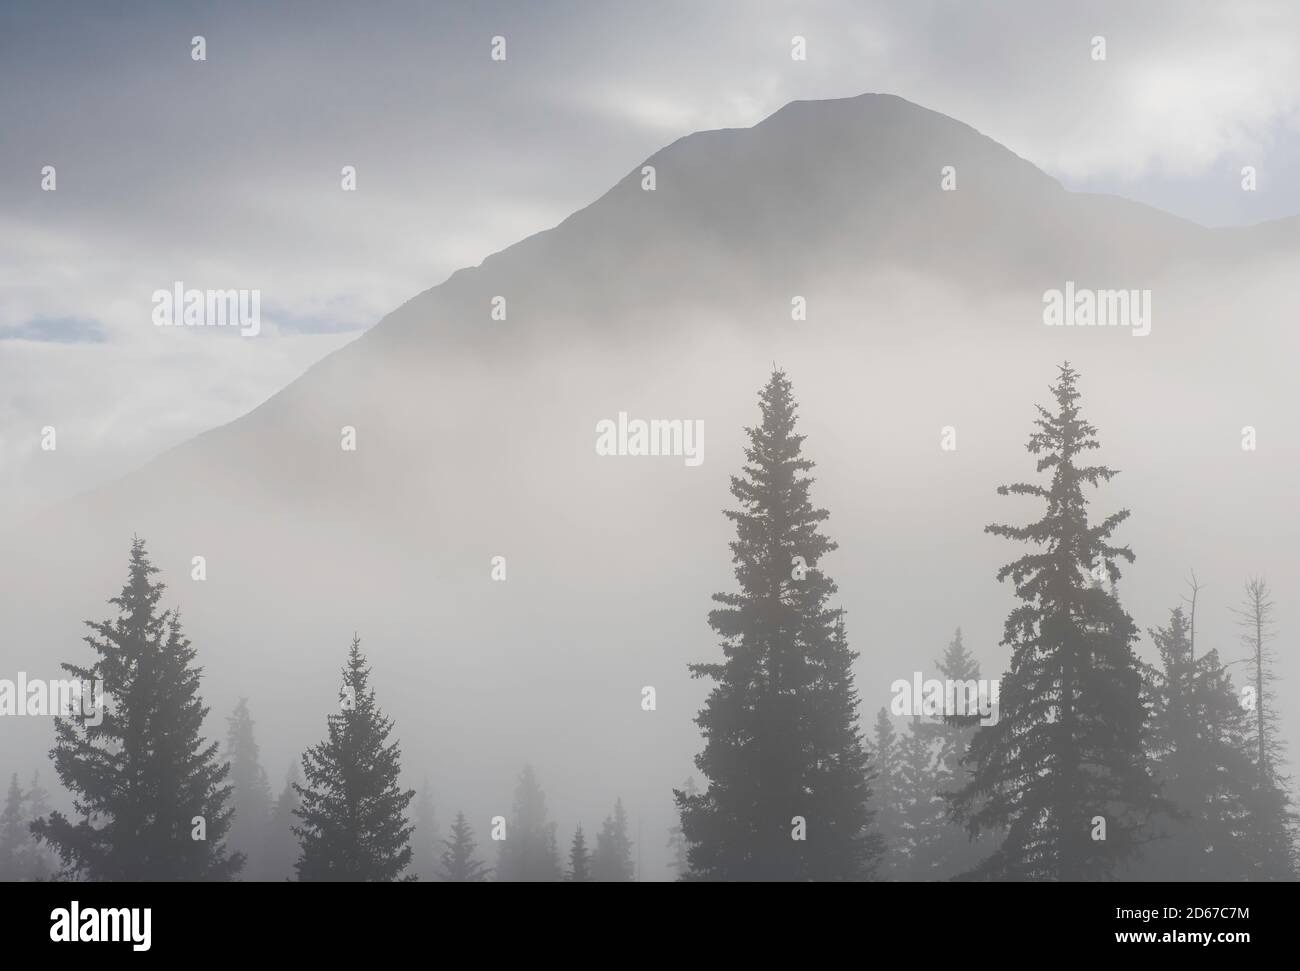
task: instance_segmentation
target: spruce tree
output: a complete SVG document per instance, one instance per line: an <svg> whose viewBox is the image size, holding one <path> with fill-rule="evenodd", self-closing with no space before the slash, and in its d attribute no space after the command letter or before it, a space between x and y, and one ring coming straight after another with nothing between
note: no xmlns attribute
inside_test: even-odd
<svg viewBox="0 0 1300 971"><path fill-rule="evenodd" d="M18 782L18 774L13 773L3 809L0 813L0 882L12 882L24 879L27 875L24 867L28 834L24 809L25 795Z"/></svg>
<svg viewBox="0 0 1300 971"><path fill-rule="evenodd" d="M875 873L878 878L891 881L904 879L907 871L907 843L905 831L906 805L903 762L904 754L903 744L886 708L880 708L874 726L874 750L872 754L874 765L873 788L874 826L882 843L882 851Z"/></svg>
<svg viewBox="0 0 1300 971"><path fill-rule="evenodd" d="M592 882L592 862L591 855L587 848L584 834L580 823L575 831L569 855L569 868L566 876L567 882Z"/></svg>
<svg viewBox="0 0 1300 971"><path fill-rule="evenodd" d="M285 785L274 804L264 843L262 871L266 880L281 881L291 879L295 873L295 865L299 850L298 843L293 831L295 820L294 811L299 807L299 800L294 786L302 781L297 762L292 762L287 772Z"/></svg>
<svg viewBox="0 0 1300 971"><path fill-rule="evenodd" d="M632 844L628 834L627 817L620 797L615 803L613 815L606 818L598 835L595 850L592 856L592 881L597 882L630 882L635 876L632 855Z"/></svg>
<svg viewBox="0 0 1300 971"><path fill-rule="evenodd" d="M877 765L877 825L886 847L878 874L887 880L910 881L947 880L977 863L980 853L963 829L949 820L947 797L964 781L965 772L960 764L980 716L960 713L974 711L978 698L979 665L964 647L959 628L938 665L942 683L951 682L954 690L950 696L945 689L943 705L961 698L964 709L933 707L926 694L923 711L913 711L905 732L897 732L885 709L880 711L876 725Z"/></svg>
<svg viewBox="0 0 1300 971"><path fill-rule="evenodd" d="M942 678L960 686L968 698L966 716L953 712L945 712L941 720L946 725L971 730L980 720L980 715L971 713L971 701L978 701L977 697L971 699L971 684L977 689L981 671L978 662L964 644L961 628L958 626L942 657L935 664ZM956 769L973 732L943 734L945 754L941 761Z"/></svg>
<svg viewBox="0 0 1300 971"><path fill-rule="evenodd" d="M394 723L380 711L369 683L370 669L360 649L359 637L353 637L339 695L340 711L327 717L327 738L303 754L302 763L306 785L293 785L301 803L293 813L301 822L292 828L300 843L300 856L295 866L300 881L388 882L401 878L413 855L409 843L412 830L405 813L415 793L400 787L400 743L389 739Z"/></svg>
<svg viewBox="0 0 1300 971"><path fill-rule="evenodd" d="M484 863L475 859L476 845L471 828L463 812L458 812L451 828L451 838L443 841L444 849L441 858L440 878L446 882L486 882L489 872Z"/></svg>
<svg viewBox="0 0 1300 971"><path fill-rule="evenodd" d="M1133 561L1131 549L1111 545L1110 538L1129 513L1122 509L1099 522L1089 521L1083 487L1108 482L1117 472L1104 466L1082 464L1079 459L1098 446L1095 428L1080 416L1077 373L1066 362L1053 389L1056 412L1041 407L1027 450L1037 458L1037 470L1051 476L1045 485L1025 483L999 487L998 494L1034 497L1047 506L1041 519L1026 526L988 525L986 532L1032 545L1033 549L998 572L999 581L1011 577L1021 603L1007 618L1002 643L1012 650L1009 669L1001 684L999 723L977 729L967 759L973 774L952 800L952 809L971 834L1006 829L1000 847L969 874L974 877L1026 880L1104 880L1137 852L1148 817L1160 805L1141 746L1145 719L1140 668L1132 648L1137 629L1112 593L1092 580L1105 574L1113 585L1121 576L1116 560Z"/></svg>
<svg viewBox="0 0 1300 971"><path fill-rule="evenodd" d="M809 502L812 462L801 454L804 436L795 432L796 406L786 374L776 369L759 396L761 424L748 430L747 464L730 485L740 509L726 511L738 534L731 546L738 591L713 595L720 606L709 614L709 624L720 637L723 661L691 665L691 674L715 682L697 721L705 743L694 764L709 782L706 790L695 796L675 793L693 874L705 880L808 880L861 879L869 875L880 847L870 833L868 756L857 725L858 699L851 672L856 653L849 649L840 610L828 604L837 587L818 565L836 545L818 529L829 513Z"/></svg>
<svg viewBox="0 0 1300 971"><path fill-rule="evenodd" d="M927 710L910 722L908 739L902 745L905 831L908 835L907 880L947 880L971 869L985 854L985 848L949 819L947 798L966 784L967 774L962 762L981 716L971 713L978 701L979 664L965 647L959 627L936 665L942 682L954 685L954 702L959 694L966 699L965 715L958 710L931 713Z"/></svg>
<svg viewBox="0 0 1300 971"><path fill-rule="evenodd" d="M936 742L933 731L934 725L925 721L920 713L914 713L904 734L898 736L898 784L900 792L901 831L887 849L886 860L892 856L891 879L914 881L934 879L933 868L937 842L948 828L960 833L960 829L947 823L947 805L937 792Z"/></svg>
<svg viewBox="0 0 1300 971"><path fill-rule="evenodd" d="M1172 807L1155 818L1155 836L1135 872L1143 878L1185 881L1253 879L1257 876L1248 831L1253 828L1248 799L1256 781L1250 746L1250 716L1237 700L1228 673L1214 650L1193 658L1189 622L1181 608L1173 609L1167 626L1150 631L1161 662L1147 671L1152 711L1148 729L1148 748L1155 776Z"/></svg>
<svg viewBox="0 0 1300 971"><path fill-rule="evenodd" d="M505 839L500 843L497 877L500 882L557 882L562 877L556 844L555 824L548 819L545 796L538 783L532 765L525 765L514 793L513 817L508 823Z"/></svg>
<svg viewBox="0 0 1300 971"><path fill-rule="evenodd" d="M244 854L250 862L244 869L244 880L261 880L269 878L264 869L265 860L260 851L266 839L272 811L272 799L268 779L260 762L259 749L254 732L254 724L245 698L241 698L227 722L227 735L225 756L231 767L229 778L233 788L232 806L234 813L228 839L231 848Z"/></svg>
<svg viewBox="0 0 1300 971"><path fill-rule="evenodd" d="M413 870L420 880L428 881L436 879L437 871L437 847L442 841L439 833L429 780L426 775L414 807L415 827L413 839Z"/></svg>
<svg viewBox="0 0 1300 971"><path fill-rule="evenodd" d="M150 563L142 539L132 541L127 581L120 595L108 601L119 610L116 619L86 623L93 633L84 638L98 657L88 666L63 664L64 671L83 684L102 684L105 695L96 711L74 711L55 721L56 743L51 756L62 785L73 794L76 822L56 811L32 824L32 831L58 854L63 878L96 881L191 881L231 879L243 865L243 854L226 852L225 838L231 822L229 764L217 761L218 742L205 743L201 733L208 710L198 693L202 669L195 665L196 651L183 634L178 613L157 609L165 586L151 578L158 572Z"/></svg>

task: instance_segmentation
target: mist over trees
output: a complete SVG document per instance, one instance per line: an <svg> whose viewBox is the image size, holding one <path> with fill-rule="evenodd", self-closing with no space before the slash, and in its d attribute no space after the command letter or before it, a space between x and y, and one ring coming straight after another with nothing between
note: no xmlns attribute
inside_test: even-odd
<svg viewBox="0 0 1300 971"><path fill-rule="evenodd" d="M244 879L261 879L266 876L264 869L268 862L262 851L271 823L273 804L268 778L262 765L247 698L241 698L228 722L225 758L230 766L229 780L232 788L231 806L233 814L228 840L232 849L243 854L246 860Z"/></svg>
<svg viewBox="0 0 1300 971"><path fill-rule="evenodd" d="M1016 544L1019 554L995 576L1011 583L1016 600L1002 630L1008 661L992 713L959 704L988 682L958 627L945 645L916 644L916 676L944 687L918 709L900 697L871 716L860 704L847 617L822 561L837 546L828 534L829 511L815 506L792 383L778 368L759 392L759 421L748 429L744 466L731 478L734 587L714 595L708 620L721 656L690 666L711 687L695 720L702 740L691 775L672 791L678 821L651 842L676 880L832 881L1061 880L1295 880L1298 820L1277 716L1275 598L1264 578L1249 578L1235 611L1241 640L1232 656L1195 633L1200 587L1146 632L1152 662L1139 659L1140 629L1120 600L1121 565L1136 557L1116 536L1129 511L1091 511L1117 471L1086 459L1100 444L1099 431L1084 418L1078 372L1061 365L1027 443L1037 476L996 490L1036 501L1041 514L1023 525L988 524L986 532ZM475 819L459 809L442 833L429 776L416 789L405 786L398 728L379 706L359 637L353 636L325 736L291 764L274 791L261 760L251 698L243 696L225 720L224 747L205 736L199 649L185 637L178 610L161 608L164 588L139 538L133 540L115 618L87 623L92 660L62 665L71 678L105 687L97 709L59 712L50 759L71 811L55 809L36 772L26 785L11 771L0 808L0 880L156 880L626 882L642 878L627 808L616 793L599 827L574 826L562 850L548 799L530 763L515 778L510 812ZM490 868L475 827L496 845ZM447 807L479 795L453 792Z"/></svg>
<svg viewBox="0 0 1300 971"><path fill-rule="evenodd" d="M25 794L18 783L18 775L13 773L0 816L0 880L19 881L25 874L24 855L27 847L29 834L24 809Z"/></svg>
<svg viewBox="0 0 1300 971"><path fill-rule="evenodd" d="M285 776L285 783L274 803L264 841L262 874L266 880L281 881L293 878L299 850L297 839L293 831L296 820L296 811L300 804L296 786L301 783L302 778L298 762L290 764Z"/></svg>
<svg viewBox="0 0 1300 971"><path fill-rule="evenodd" d="M506 823L505 839L500 841L496 871L498 880L516 882L553 882L561 879L561 868L556 840L556 823L549 819L545 795L530 764L526 764L521 772L514 794L513 814Z"/></svg>
<svg viewBox="0 0 1300 971"><path fill-rule="evenodd" d="M969 871L991 847L972 841L950 817L948 800L969 778L968 770L962 763L979 720L976 715L914 713L901 734L896 729L888 709L881 708L874 724L877 824L886 848L879 870L881 879L915 881L947 880ZM980 680L979 664L964 646L959 628L934 666L944 679L960 685Z"/></svg>
<svg viewBox="0 0 1300 971"><path fill-rule="evenodd" d="M595 882L628 882L635 878L635 866L632 858L633 846L628 834L628 822L621 798L616 801L612 815L606 817L597 836L595 851L591 858L591 880Z"/></svg>
<svg viewBox="0 0 1300 971"><path fill-rule="evenodd" d="M437 879L439 858L442 842L439 831L429 778L425 776L414 805L414 831L412 835L413 851L412 870L419 879L427 881Z"/></svg>

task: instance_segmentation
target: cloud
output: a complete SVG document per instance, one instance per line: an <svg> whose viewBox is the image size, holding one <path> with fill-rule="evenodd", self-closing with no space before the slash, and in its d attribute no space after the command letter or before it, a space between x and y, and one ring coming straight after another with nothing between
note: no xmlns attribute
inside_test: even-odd
<svg viewBox="0 0 1300 971"><path fill-rule="evenodd" d="M105 339L102 325L98 321L70 318L38 319L15 325L0 325L0 341L19 340L60 343L101 343Z"/></svg>

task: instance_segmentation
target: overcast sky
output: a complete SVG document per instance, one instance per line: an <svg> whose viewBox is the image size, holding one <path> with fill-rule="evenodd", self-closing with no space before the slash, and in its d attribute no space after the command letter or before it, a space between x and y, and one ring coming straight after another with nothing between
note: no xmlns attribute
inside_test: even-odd
<svg viewBox="0 0 1300 971"><path fill-rule="evenodd" d="M134 467L161 449L249 410L414 293L588 204L658 147L697 129L752 125L790 100L890 92L969 123L1076 189L1122 194L1210 226L1247 223L1300 214L1300 126L1300 6L1293 3L1128 3L1072 5L1025 2L603 2L447 0L415 3L13 3L0 5L0 524ZM150 294L179 280L198 288L261 289L263 334L154 328ZM64 444L58 464L40 462L39 429L54 424ZM358 191L340 190L342 166L357 166ZM1244 165L1258 168L1258 192L1240 191ZM40 190L45 165L57 168L57 191ZM807 61L789 56L794 35L806 37ZM506 38L506 61L489 58L495 35ZM206 62L190 58L195 34L206 40ZM1106 61L1092 59L1092 38L1106 38Z"/></svg>

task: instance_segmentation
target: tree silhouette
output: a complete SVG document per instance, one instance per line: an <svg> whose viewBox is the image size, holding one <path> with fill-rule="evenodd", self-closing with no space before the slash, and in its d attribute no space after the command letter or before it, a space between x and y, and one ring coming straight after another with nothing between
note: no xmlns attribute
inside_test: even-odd
<svg viewBox="0 0 1300 971"><path fill-rule="evenodd" d="M875 771L872 782L873 788L874 826L882 841L882 852L874 874L879 878L886 880L901 880L908 876L908 866L905 830L906 802L903 761L904 757L903 740L899 737L887 708L882 708L878 711L874 726L874 750L872 755Z"/></svg>
<svg viewBox="0 0 1300 971"><path fill-rule="evenodd" d="M613 815L606 818L597 837L596 847L592 857L592 878L594 882L627 882L633 880L635 875L632 857L632 844L628 835L627 817L622 802L619 798L615 803Z"/></svg>
<svg viewBox="0 0 1300 971"><path fill-rule="evenodd" d="M704 737L704 749L694 762L710 784L697 796L675 793L693 873L701 879L748 880L860 879L869 875L880 848L869 832L868 757L857 724L858 700L851 667L857 655L848 646L841 611L828 605L837 588L818 564L836 546L818 530L829 514L809 502L812 462L802 455L803 436L795 432L796 406L786 374L777 369L759 395L761 424L749 429L744 473L731 479L731 492L742 508L725 512L737 530L731 546L739 592L714 594L719 607L709 614L709 624L722 639L723 662L691 665L692 674L715 683L696 721Z"/></svg>
<svg viewBox="0 0 1300 971"><path fill-rule="evenodd" d="M443 841L444 849L441 858L441 879L446 882L482 882L486 880L489 872L484 863L475 859L476 845L471 828L467 821L463 812L458 812L451 828L451 838Z"/></svg>
<svg viewBox="0 0 1300 971"><path fill-rule="evenodd" d="M567 882L592 882L592 868L591 855L588 850L582 828L579 823L575 831L569 855L569 868L566 876Z"/></svg>
<svg viewBox="0 0 1300 971"><path fill-rule="evenodd" d="M241 698L233 713L227 720L228 727L225 756L231 767L229 778L233 789L232 807L234 814L228 838L231 847L245 855L251 863L245 867L244 879L266 879L265 859L259 852L264 843L271 817L272 801L268 780L259 758L259 748L255 738L253 721L245 698Z"/></svg>
<svg viewBox="0 0 1300 971"><path fill-rule="evenodd" d="M1114 596L1097 582L1104 575L1114 584L1120 576L1116 560L1134 560L1130 549L1109 544L1113 530L1129 516L1125 509L1095 524L1089 521L1083 488L1109 481L1116 473L1107 467L1078 464L1082 454L1098 447L1095 428L1080 417L1076 372L1066 362L1053 389L1056 412L1041 407L1027 450L1037 457L1037 471L1050 473L1049 483L1001 486L998 494L1028 496L1042 500L1046 508L1041 519L1026 526L990 525L985 531L1030 545L1035 549L999 570L998 579L1012 578L1020 603L1007 618L1002 643L1013 651L1002 685L999 722L976 731L968 757L973 776L951 801L955 813L972 834L1006 828L1000 847L971 876L1031 880L1105 879L1137 852L1144 823L1159 804L1141 745L1145 714L1139 665L1132 649L1137 630Z"/></svg>
<svg viewBox="0 0 1300 971"><path fill-rule="evenodd" d="M64 670L83 684L99 683L106 692L98 712L74 711L56 720L56 744L51 754L59 780L74 795L75 823L57 811L32 824L32 831L57 852L64 878L103 881L189 881L230 879L243 865L243 854L228 854L224 840L231 824L229 766L217 760L218 742L206 743L200 732L208 711L198 694L202 669L195 665L196 651L182 632L178 612L157 610L165 585L151 579L158 572L150 563L142 540L135 538L131 545L128 579L120 595L108 601L119 609L117 619L86 623L93 633L84 638L98 656L90 666L63 664Z"/></svg>
<svg viewBox="0 0 1300 971"><path fill-rule="evenodd" d="M973 868L987 850L949 819L947 797L966 785L968 773L962 763L981 716L968 703L965 716L957 711L945 711L933 717L913 717L902 758L906 807L904 829L909 836L907 878L918 880L948 880ZM954 701L960 692L971 704L978 701L979 664L965 647L959 627L936 665L942 680L955 686Z"/></svg>
<svg viewBox="0 0 1300 971"><path fill-rule="evenodd" d="M400 745L389 739L393 724L376 705L374 693L368 686L370 670L361 652L359 638L353 636L339 697L340 711L327 717L327 738L303 754L302 762L306 785L293 785L302 803L293 813L302 822L292 829L301 844L296 869L301 881L387 882L400 878L411 860L410 837L413 829L404 813L416 793L400 788Z"/></svg>
<svg viewBox="0 0 1300 971"><path fill-rule="evenodd" d="M301 775L296 761L289 764L284 787L274 804L266 835L263 852L264 863L262 868L265 879L279 881L290 879L294 876L299 847L293 828L295 824L295 811L300 805L295 785L301 783Z"/></svg>
<svg viewBox="0 0 1300 971"><path fill-rule="evenodd" d="M1274 622L1273 617L1274 606L1267 583L1261 578L1252 578L1246 585L1242 605L1235 610L1242 631L1241 640L1249 651L1250 681L1253 692L1255 764L1260 784L1265 786L1277 775L1281 752L1275 708L1275 695L1272 686L1275 677L1272 668L1274 657L1269 643L1272 638Z"/></svg>
<svg viewBox="0 0 1300 971"><path fill-rule="evenodd" d="M1253 732L1252 744L1255 784L1248 798L1252 824L1248 840L1262 879L1294 879L1298 864L1296 838L1297 821L1288 779L1281 771L1285 756L1285 747L1278 731L1275 693L1273 688L1275 656L1270 644L1274 634L1274 605L1266 580L1253 577L1246 585L1243 603L1235 610L1242 633L1241 640L1249 652L1247 660L1250 680Z"/></svg>
<svg viewBox="0 0 1300 971"><path fill-rule="evenodd" d="M1255 876L1256 863L1252 861L1250 832L1253 828L1248 800L1256 779L1249 746L1249 715L1238 702L1226 670L1214 650L1193 657L1189 621L1180 607L1173 609L1167 626L1150 631L1159 653L1160 665L1147 670L1152 711L1148 729L1148 747L1155 777L1174 808L1156 818L1159 838L1153 840L1136 872L1143 877L1178 881L1248 879Z"/></svg>
<svg viewBox="0 0 1300 971"><path fill-rule="evenodd" d="M500 843L497 876L498 881L517 882L552 882L560 880L561 873L555 837L555 824L548 819L545 796L538 783L532 765L525 765L515 790L513 816L508 825L505 839Z"/></svg>

